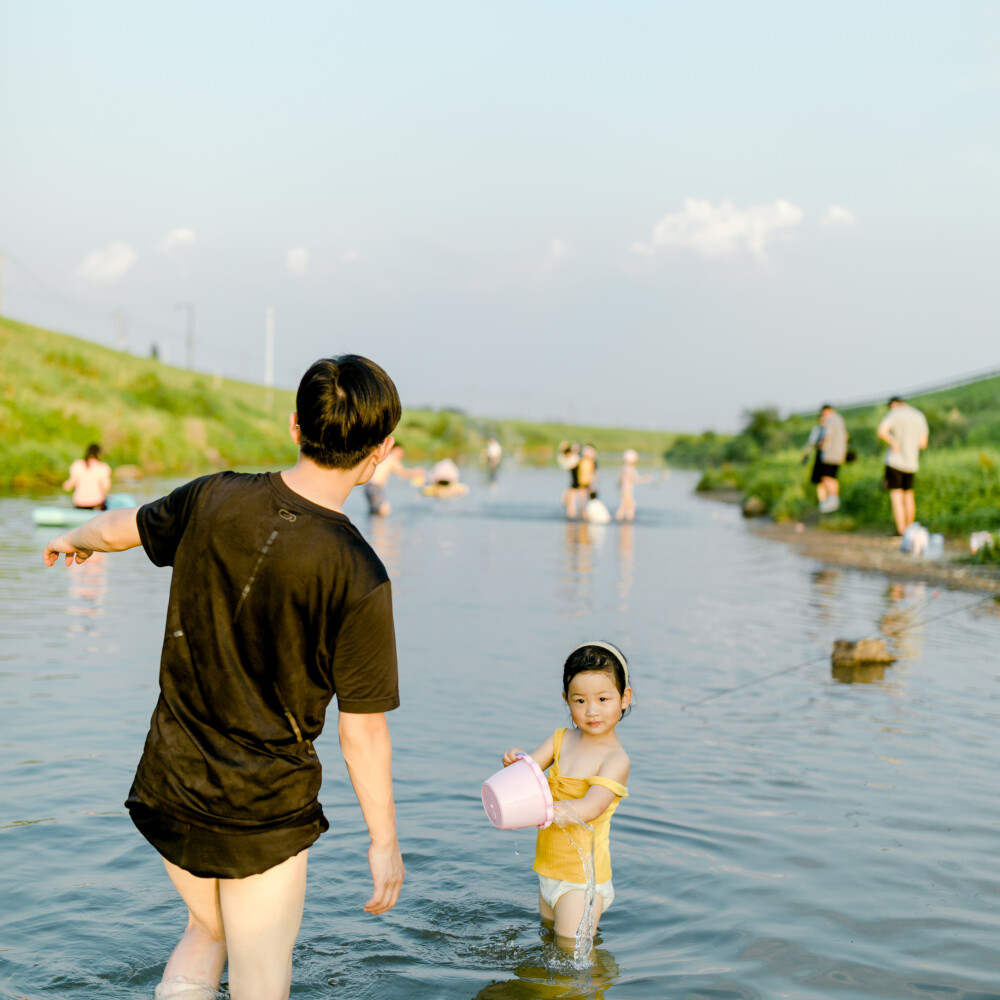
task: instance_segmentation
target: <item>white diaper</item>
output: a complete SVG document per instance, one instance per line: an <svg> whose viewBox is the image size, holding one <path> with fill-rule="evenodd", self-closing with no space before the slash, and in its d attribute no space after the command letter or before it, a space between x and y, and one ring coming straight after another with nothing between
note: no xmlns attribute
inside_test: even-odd
<svg viewBox="0 0 1000 1000"><path fill-rule="evenodd" d="M561 896L570 891L586 891L586 885L581 883L574 883L540 875L538 875L540 896L546 902L548 906L554 910L557 902ZM612 880L601 883L595 885L595 893L603 898L603 910L606 911L611 905L615 897Z"/></svg>

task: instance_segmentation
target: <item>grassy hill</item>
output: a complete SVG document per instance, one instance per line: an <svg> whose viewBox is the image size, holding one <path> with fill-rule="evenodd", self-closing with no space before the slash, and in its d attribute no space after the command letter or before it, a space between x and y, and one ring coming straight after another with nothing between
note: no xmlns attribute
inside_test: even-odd
<svg viewBox="0 0 1000 1000"><path fill-rule="evenodd" d="M294 407L294 393L186 371L96 345L87 341L0 317L0 443L0 492L58 486L64 479L71 461L81 456L89 442L100 442L112 467L133 466L148 474L196 473L220 467L260 467L292 463L296 454L287 432L287 415ZM533 462L550 462L561 439L590 442L607 455L631 446L656 463L676 437L668 432L601 428L482 418L451 410L405 410L396 434L412 460L429 460L447 456L476 462L488 434L496 435L508 453Z"/></svg>
<svg viewBox="0 0 1000 1000"><path fill-rule="evenodd" d="M910 396L909 401L925 413L930 429L928 450L923 454L916 484L917 518L931 529L958 537L972 531L1000 529L1000 378L996 376ZM739 434L726 440L708 435L680 437L665 455L674 462L698 465L705 469L699 489L734 488L762 499L768 512L778 520L799 520L815 514L815 492L809 481L810 467L801 465L801 451L817 415L794 415L781 419L775 409L758 409L746 414L746 424ZM858 461L841 467L841 513L823 519L822 526L843 530L858 528L893 531L888 496L880 489L885 445L876 438L876 428L888 409L885 404L841 408Z"/></svg>

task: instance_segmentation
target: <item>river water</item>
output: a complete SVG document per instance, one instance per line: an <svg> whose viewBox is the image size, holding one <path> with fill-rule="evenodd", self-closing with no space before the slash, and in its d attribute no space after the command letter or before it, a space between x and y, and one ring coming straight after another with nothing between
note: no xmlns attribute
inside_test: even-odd
<svg viewBox="0 0 1000 1000"><path fill-rule="evenodd" d="M369 891L362 821L337 752L335 727L317 744L326 772L322 798L333 829L314 846L292 996L304 998L681 998L901 998L945 1000L1000 998L1000 804L1000 614L979 596L820 565L753 534L734 509L695 498L687 474L638 488L639 520L632 526L588 527L563 521L558 501L563 473L504 468L494 489L472 476L467 499L432 502L398 480L391 483L392 517L370 522L357 496L346 509L384 559L393 579L403 705L391 715L400 834L409 876L398 908L378 919L361 912ZM140 550L46 571L39 556L47 534L31 528L31 498L0 499L0 997L149 998L184 918L155 854L133 828L122 805L152 711L169 571L154 569ZM601 921L592 968L574 971L538 922L531 833L494 831L479 802L479 789L508 745L532 747L568 719L560 698L560 664L569 650L589 637L616 641L630 657L637 703L618 731L632 759L630 791L611 824L616 901ZM885 637L901 655L890 668L834 678L828 658L834 638ZM144 484L140 500L171 484Z"/></svg>

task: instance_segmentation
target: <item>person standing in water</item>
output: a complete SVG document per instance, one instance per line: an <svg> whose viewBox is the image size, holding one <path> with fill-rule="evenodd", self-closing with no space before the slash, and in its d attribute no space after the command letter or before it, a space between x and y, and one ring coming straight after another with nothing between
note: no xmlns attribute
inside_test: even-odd
<svg viewBox="0 0 1000 1000"><path fill-rule="evenodd" d="M586 517L585 508L592 492L596 492L596 483L598 475L597 454L595 447L588 444L581 448L579 461L576 470L577 485L577 504L582 516Z"/></svg>
<svg viewBox="0 0 1000 1000"><path fill-rule="evenodd" d="M376 468L369 482L365 484L364 490L369 506L369 512L374 515L388 516L392 510L385 493L385 487L390 477L394 474L403 479L422 479L425 473L422 467L407 467L402 464L405 453L403 446L396 442L386 458Z"/></svg>
<svg viewBox="0 0 1000 1000"><path fill-rule="evenodd" d="M486 441L483 452L483 459L486 466L487 477L490 482L495 482L498 472L503 452L502 446L496 438L491 436Z"/></svg>
<svg viewBox="0 0 1000 1000"><path fill-rule="evenodd" d="M396 905L405 872L397 839L391 773L391 745L385 714L399 703L390 581L379 558L341 510L353 487L366 483L390 451L401 410L395 386L380 366L354 354L318 361L303 375L289 427L300 454L294 467L281 473L241 474L226 471L195 480L142 507L108 511L47 543L43 561L84 562L94 552L122 551L141 544L154 565L173 567L157 704L127 803L133 823L158 852L188 911L188 925L167 963L155 997L200 1000L215 997L226 962L232 1000L282 1000L290 995L293 950L303 913L308 849L329 826L318 797L323 773L313 743L323 730L328 703L336 696L341 751L368 829L372 892L364 911L381 915Z"/></svg>
<svg viewBox="0 0 1000 1000"><path fill-rule="evenodd" d="M578 515L578 498L579 490L578 471L580 459L580 449L579 444L562 441L559 445L556 459L559 466L570 474L570 484L563 493L562 498L567 518L576 519Z"/></svg>
<svg viewBox="0 0 1000 1000"><path fill-rule="evenodd" d="M72 502L76 508L102 510L106 509L107 496L110 491L112 470L108 464L101 460L101 448L99 444L93 443L88 446L83 459L77 459L70 466L69 477L63 484L63 491L72 491Z"/></svg>
<svg viewBox="0 0 1000 1000"><path fill-rule="evenodd" d="M530 754L542 770L549 769L548 782L555 808L555 823L538 831L534 868L539 880L539 911L543 920L553 922L557 937L574 939L585 911L587 880L582 858L564 828L587 822L593 829L595 894L593 920L595 931L602 914L615 900L610 857L610 821L622 798L626 797L630 762L615 729L625 716L632 699L627 660L618 647L603 641L588 641L572 651L563 666L563 698L569 709L574 729L559 728ZM502 755L503 766L510 766L524 751L512 747ZM577 842L589 846L589 839L575 838Z"/></svg>
<svg viewBox="0 0 1000 1000"><path fill-rule="evenodd" d="M618 521L634 521L636 509L634 489L636 485L650 482L650 477L639 475L637 471L638 454L634 449L628 448L623 453L623 464L618 477L620 504L615 516Z"/></svg>

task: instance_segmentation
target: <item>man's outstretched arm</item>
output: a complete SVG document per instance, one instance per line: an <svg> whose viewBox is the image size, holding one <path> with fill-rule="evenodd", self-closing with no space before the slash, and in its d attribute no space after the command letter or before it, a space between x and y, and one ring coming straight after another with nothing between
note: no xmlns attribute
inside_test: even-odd
<svg viewBox="0 0 1000 1000"><path fill-rule="evenodd" d="M82 563L95 551L106 552L121 551L137 546L141 543L137 523L137 507L105 511L82 524L50 540L45 547L43 558L47 566L53 566L61 554L65 556L66 564Z"/></svg>
<svg viewBox="0 0 1000 1000"><path fill-rule="evenodd" d="M397 902L405 873L397 837L391 773L391 743L385 713L364 714L340 712L338 726L341 750L370 835L369 861L374 887L373 894L365 905L365 910L373 914L381 914L392 908Z"/></svg>

